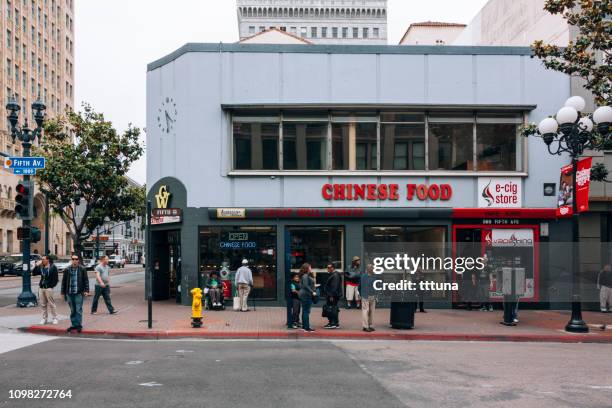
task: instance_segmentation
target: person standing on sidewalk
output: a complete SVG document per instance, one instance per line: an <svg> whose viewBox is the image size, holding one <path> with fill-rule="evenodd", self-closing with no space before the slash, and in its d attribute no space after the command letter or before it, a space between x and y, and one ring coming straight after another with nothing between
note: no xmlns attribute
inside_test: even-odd
<svg viewBox="0 0 612 408"><path fill-rule="evenodd" d="M325 291L326 300L327 316L329 323L323 327L326 329L336 329L340 328L339 321L339 313L338 304L339 300L342 295L342 278L339 272L335 270L333 264L327 264L327 271L329 275L324 287Z"/></svg>
<svg viewBox="0 0 612 408"><path fill-rule="evenodd" d="M107 255L103 255L100 259L98 264L95 269L95 294L92 302L91 313L93 315L97 314L98 302L101 295L110 314L116 314L117 312L112 305L110 293L110 268L108 265L109 260Z"/></svg>
<svg viewBox="0 0 612 408"><path fill-rule="evenodd" d="M422 313L426 313L426 310L424 308L424 298L428 295L427 291L421 288L421 283L426 282L425 277L423 270L419 268L416 272L414 277L415 279L416 288L415 292L417 300L418 311Z"/></svg>
<svg viewBox="0 0 612 408"><path fill-rule="evenodd" d="M361 276L359 291L361 295L362 319L362 330L366 332L371 332L375 331L373 324L373 317L376 306L376 299L373 284L375 280L373 270L374 272L374 267L372 264L368 264L366 268L366 273Z"/></svg>
<svg viewBox="0 0 612 408"><path fill-rule="evenodd" d="M345 272L346 290L346 308L351 310L352 306L353 301L356 308L360 308L360 296L358 288L361 274L360 269L360 256L353 256L351 266L348 271Z"/></svg>
<svg viewBox="0 0 612 408"><path fill-rule="evenodd" d="M40 264L36 266L33 273L36 274L40 274L39 291L39 299L42 310L42 319L40 324L43 325L48 323L48 311L51 310L52 320L52 324L58 324L56 305L54 297L54 289L58 283L58 272L57 267L53 265L48 255L44 255Z"/></svg>
<svg viewBox="0 0 612 408"><path fill-rule="evenodd" d="M89 292L89 282L86 269L81 266L77 255L72 255L71 260L71 265L64 271L62 280L61 293L69 305L71 313L70 314L71 325L67 330L69 333L74 330L80 333L82 329L83 302L84 296L88 296Z"/></svg>
<svg viewBox="0 0 612 408"><path fill-rule="evenodd" d="M612 266L607 263L599 273L597 279L597 286L600 291L600 309L602 313L612 312Z"/></svg>
<svg viewBox="0 0 612 408"><path fill-rule="evenodd" d="M297 329L301 326L300 322L301 300L300 302L299 292L301 287L300 282L300 278L299 274L293 274L292 279L290 285L291 294L292 310L292 320L291 329Z"/></svg>
<svg viewBox="0 0 612 408"><path fill-rule="evenodd" d="M302 330L309 332L314 332L315 330L310 327L310 321L309 319L314 296L316 296L316 285L311 266L309 263L304 263L301 267L299 272L301 289L299 293L302 309Z"/></svg>
<svg viewBox="0 0 612 408"><path fill-rule="evenodd" d="M249 293L253 283L252 271L248 266L248 262L247 258L242 260L242 265L237 271L235 279L235 284L238 289L239 297L239 301L240 311L245 312L249 311L247 302Z"/></svg>

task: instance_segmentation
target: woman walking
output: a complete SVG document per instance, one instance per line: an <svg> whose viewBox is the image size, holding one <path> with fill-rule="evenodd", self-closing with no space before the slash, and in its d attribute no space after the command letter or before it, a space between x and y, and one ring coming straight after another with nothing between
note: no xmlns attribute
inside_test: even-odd
<svg viewBox="0 0 612 408"><path fill-rule="evenodd" d="M300 269L299 275L301 288L300 289L299 295L301 303L302 313L302 330L309 332L315 331L310 326L309 318L314 296L316 296L315 282L311 266L309 263L304 263Z"/></svg>

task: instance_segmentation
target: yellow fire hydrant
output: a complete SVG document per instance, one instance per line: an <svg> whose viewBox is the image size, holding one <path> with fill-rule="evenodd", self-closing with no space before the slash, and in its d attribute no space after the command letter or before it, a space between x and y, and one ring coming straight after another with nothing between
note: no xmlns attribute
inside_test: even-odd
<svg viewBox="0 0 612 408"><path fill-rule="evenodd" d="M203 320L202 311L202 290L199 288L195 288L191 290L193 300L192 301L192 320L191 324L193 328L198 328L202 327L202 318Z"/></svg>

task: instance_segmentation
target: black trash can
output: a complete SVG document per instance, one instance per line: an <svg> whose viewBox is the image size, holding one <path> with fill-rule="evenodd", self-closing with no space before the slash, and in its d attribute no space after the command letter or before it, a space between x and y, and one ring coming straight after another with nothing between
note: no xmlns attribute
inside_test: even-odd
<svg viewBox="0 0 612 408"><path fill-rule="evenodd" d="M390 324L392 328L397 329L414 329L414 324L416 308L416 302L392 302L391 305L390 320Z"/></svg>

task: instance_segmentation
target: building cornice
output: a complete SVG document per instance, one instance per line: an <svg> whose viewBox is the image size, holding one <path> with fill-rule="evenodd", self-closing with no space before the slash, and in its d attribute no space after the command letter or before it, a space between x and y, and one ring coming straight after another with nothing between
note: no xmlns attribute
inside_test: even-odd
<svg viewBox="0 0 612 408"><path fill-rule="evenodd" d="M530 47L480 46L462 46L394 45L331 45L315 44L311 45L293 44L252 44L230 43L187 43L171 53L147 65L147 71L152 71L170 63L188 53L202 52L213 53L289 53L312 54L374 54L397 55L506 55L529 56L534 55Z"/></svg>

